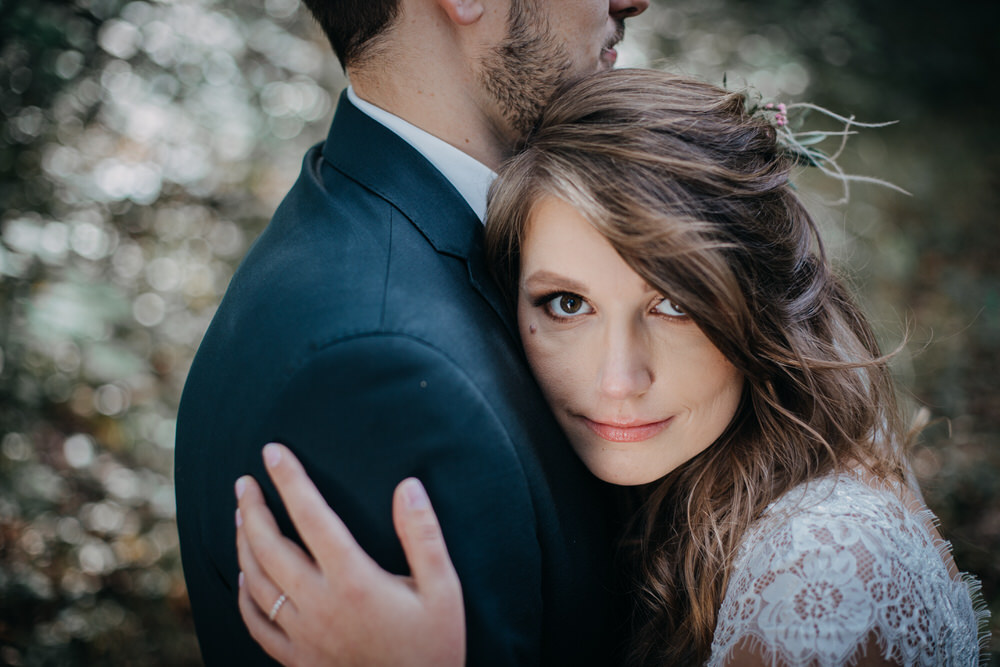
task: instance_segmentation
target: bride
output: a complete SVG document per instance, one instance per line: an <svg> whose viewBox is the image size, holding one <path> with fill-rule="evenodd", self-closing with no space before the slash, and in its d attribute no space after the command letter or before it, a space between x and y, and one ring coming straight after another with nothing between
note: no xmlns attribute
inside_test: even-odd
<svg viewBox="0 0 1000 667"><path fill-rule="evenodd" d="M496 277L515 307L526 356L556 418L592 474L624 489L620 560L630 603L630 641L621 661L638 665L971 665L980 658L973 581L959 574L907 470L907 441L886 361L867 322L823 253L816 228L788 181L796 157L777 139L785 118L767 110L749 111L744 96L678 76L648 71L616 70L580 82L554 100L522 152L505 165L491 193L486 242ZM366 557L312 486L289 449L271 444L264 449L268 469L311 555L280 535L255 481L244 477L237 483L242 613L252 634L272 656L288 664L463 664L462 593L428 500L418 481L406 480L398 488L393 511L413 576L391 577Z"/></svg>

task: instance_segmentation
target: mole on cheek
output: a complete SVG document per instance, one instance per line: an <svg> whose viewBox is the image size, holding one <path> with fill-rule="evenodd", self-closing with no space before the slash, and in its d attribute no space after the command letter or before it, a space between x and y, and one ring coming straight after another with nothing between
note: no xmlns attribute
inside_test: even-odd
<svg viewBox="0 0 1000 667"><path fill-rule="evenodd" d="M537 330L537 326L534 324L530 324L529 327L529 331L531 334L535 334Z"/></svg>

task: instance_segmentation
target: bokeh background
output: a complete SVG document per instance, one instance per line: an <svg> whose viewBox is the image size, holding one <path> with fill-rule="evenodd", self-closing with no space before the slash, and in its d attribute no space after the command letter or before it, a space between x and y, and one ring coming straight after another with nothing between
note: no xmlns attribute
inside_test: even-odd
<svg viewBox="0 0 1000 667"><path fill-rule="evenodd" d="M179 560L171 476L175 412L189 362L236 265L294 179L306 147L324 137L343 78L331 52L296 0L0 0L0 665L199 664ZM929 0L659 0L632 28L620 64L674 68L732 88L753 85L767 101L813 101L867 121L900 120L896 126L860 133L842 161L848 171L883 177L911 191L910 197L870 186L855 186L848 206L827 206L837 189L805 172L801 188L825 228L831 253L849 274L889 349L907 341L893 363L910 407L925 406L934 418L915 453L915 467L960 566L979 577L994 619L994 653L1000 628L1000 156L997 85L1000 3L968 1L945 6Z"/></svg>

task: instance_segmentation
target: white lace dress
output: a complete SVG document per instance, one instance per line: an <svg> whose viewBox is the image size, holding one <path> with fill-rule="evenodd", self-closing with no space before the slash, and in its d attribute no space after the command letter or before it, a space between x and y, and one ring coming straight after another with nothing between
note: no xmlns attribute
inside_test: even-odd
<svg viewBox="0 0 1000 667"><path fill-rule="evenodd" d="M849 473L822 478L798 487L773 503L749 532L737 556L718 618L708 667L722 666L732 650L743 641L778 665L850 665L859 657L860 649L875 632L881 655L904 665L977 665L980 657L979 622L985 611L977 612L972 601L978 590L972 577L953 578L941 557L949 546L931 534L929 526L933 518L929 511L912 512L892 490L877 490Z"/></svg>

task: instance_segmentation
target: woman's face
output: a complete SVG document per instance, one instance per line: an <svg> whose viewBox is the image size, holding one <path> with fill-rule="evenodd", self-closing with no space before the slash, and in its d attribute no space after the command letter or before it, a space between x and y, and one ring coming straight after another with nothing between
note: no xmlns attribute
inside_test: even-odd
<svg viewBox="0 0 1000 667"><path fill-rule="evenodd" d="M657 480L707 448L721 435L734 416L740 400L743 377L683 311L683 306L646 284L574 207L555 197L545 197L533 208L522 247L518 310L519 328L529 362L555 415L584 464L600 479L619 485L637 485Z"/></svg>

